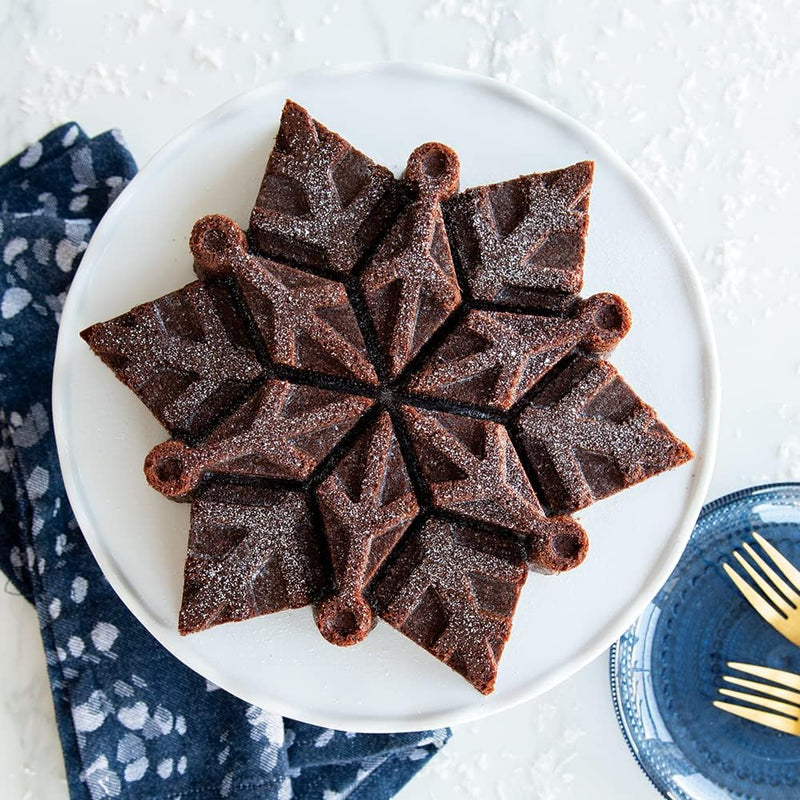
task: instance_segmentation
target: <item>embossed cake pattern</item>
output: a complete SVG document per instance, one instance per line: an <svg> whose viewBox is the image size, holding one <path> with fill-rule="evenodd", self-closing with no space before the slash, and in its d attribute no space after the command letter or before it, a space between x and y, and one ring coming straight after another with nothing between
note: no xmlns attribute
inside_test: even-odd
<svg viewBox="0 0 800 800"><path fill-rule="evenodd" d="M335 645L352 645L364 639L380 617L484 692L492 692L518 600L529 571L556 573L578 566L587 554L588 536L570 513L693 457L605 359L632 326L624 300L607 292L580 298L593 164L589 162L459 192L459 157L447 146L428 142L414 151L400 180L288 100L247 232L226 216L209 215L196 222L189 241L198 281L83 332L86 342L168 429L171 438L150 450L144 472L152 486L170 499L191 503L191 524L179 628L184 633L310 604L321 635Z"/></svg>

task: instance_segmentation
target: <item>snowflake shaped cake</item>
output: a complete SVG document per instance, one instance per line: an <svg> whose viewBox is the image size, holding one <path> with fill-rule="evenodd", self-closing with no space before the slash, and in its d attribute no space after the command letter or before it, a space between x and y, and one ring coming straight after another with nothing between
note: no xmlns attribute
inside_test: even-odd
<svg viewBox="0 0 800 800"><path fill-rule="evenodd" d="M145 463L146 478L162 495L193 503L179 630L183 633L312 603L321 635L337 645L352 645L367 636L379 616L486 692L491 692L527 569L558 573L580 564L588 549L586 533L569 513L692 457L604 358L631 327L623 299L608 293L580 299L592 163L458 192L459 158L443 144L426 143L412 153L401 181L288 100L247 234L228 218L214 214L196 222L190 240L198 281L82 333L89 345L169 430L172 438L152 449Z"/></svg>

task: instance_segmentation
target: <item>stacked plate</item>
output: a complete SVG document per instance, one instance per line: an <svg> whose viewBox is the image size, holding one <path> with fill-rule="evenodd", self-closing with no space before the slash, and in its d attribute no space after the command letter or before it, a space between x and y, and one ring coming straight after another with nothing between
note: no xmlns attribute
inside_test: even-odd
<svg viewBox="0 0 800 800"><path fill-rule="evenodd" d="M750 606L723 571L722 562L734 563L731 553L745 541L753 542L753 530L761 534L795 564L800 564L800 484L776 484L744 490L720 499L704 507L682 559L661 591L611 650L611 681L618 718L632 752L656 787L667 797L679 800L714 800L733 797L763 800L786 800L800 796L800 739L721 712L712 705L730 662L744 662L800 673L800 649L778 634Z"/></svg>

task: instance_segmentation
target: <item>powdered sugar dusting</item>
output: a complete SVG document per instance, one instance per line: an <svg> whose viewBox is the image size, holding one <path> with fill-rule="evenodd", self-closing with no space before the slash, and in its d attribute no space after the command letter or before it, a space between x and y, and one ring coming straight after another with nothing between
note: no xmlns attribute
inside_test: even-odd
<svg viewBox="0 0 800 800"><path fill-rule="evenodd" d="M519 426L523 435L522 442L538 474L547 476L541 488L554 513L570 513L656 474L684 463L693 457L690 449L658 422L655 412L638 398L608 362L579 358L572 361L562 374L535 395L520 417Z"/></svg>
<svg viewBox="0 0 800 800"><path fill-rule="evenodd" d="M242 619L287 608L306 605L320 590L320 563L303 496L298 492L261 490L254 494L245 488L226 492L212 486L204 496L193 504L190 540L187 555L184 592L179 625L184 633L222 622ZM238 539L228 540L229 531L237 531Z"/></svg>
<svg viewBox="0 0 800 800"><path fill-rule="evenodd" d="M466 527L437 520L429 520L402 544L399 558L378 581L375 593L383 618L460 673L484 693L492 692L497 672L497 664L511 629L511 622L519 594L527 573L524 553L518 542L499 540L493 535L481 534Z"/></svg>
<svg viewBox="0 0 800 800"><path fill-rule="evenodd" d="M493 186L468 189L447 205L453 221L454 243L473 294L477 299L526 305L526 293L538 290L568 294L576 294L582 285L583 242L588 226L588 199L593 171L591 163L585 162L552 173L528 175ZM552 236L556 247L548 246Z"/></svg>
<svg viewBox="0 0 800 800"><path fill-rule="evenodd" d="M657 425L653 411L639 402L621 425L614 406L585 416L573 413L617 375L602 361L550 408L524 404L519 427L513 407L547 370L581 344L608 350L627 332L627 308L611 294L579 301L567 276L581 273L592 163L471 190L465 201L468 245L458 241L467 267L469 288L482 300L493 300L507 288L509 261L513 270L544 247L553 254L524 268L533 275L559 275L556 285L576 313L569 319L536 321L523 301L515 336L504 336L503 356L528 370L531 350L550 349L552 357L516 391L512 376L505 403L470 390L464 353L439 351L439 357L463 379L461 405L444 396L428 411L423 398L402 393L450 315L461 304L470 315L467 288L459 284L441 204L456 191L459 163L455 152L435 142L419 146L409 158L404 193L390 174L288 100L252 217L250 243L234 221L221 215L204 216L193 228L190 243L200 281L83 333L93 348L171 430L186 431L209 400L236 380L248 397L238 406L226 395L186 443L175 438L153 448L145 462L145 475L155 489L174 499L192 499L201 533L189 548L181 624L184 632L293 605L292 589L309 602L301 586L284 585L284 599L275 600L274 580L262 571L273 540L248 529L248 517L269 512L237 509L235 532L229 521L209 535L221 511L210 506L203 487L206 476L223 476L245 482L213 484L211 491L229 505L255 506L262 482L292 481L317 508L323 530L305 534L306 545L326 534L334 564L335 594L316 607L319 630L337 645L351 644L369 633L374 615L362 591L408 527L419 522L412 539L423 566L400 558L379 581L384 617L487 694L491 691L528 559L557 571L579 565L586 550L586 534L573 520L547 518L531 482L534 474L557 513L571 511L692 457L688 450ZM377 378L378 387L354 383L330 389L330 361L353 367L355 355L375 372L350 370L348 378ZM344 437L375 403L383 411L365 449L363 432L354 445ZM294 525L282 499L273 500L265 526ZM261 373L244 330L257 337L269 378L254 385ZM510 433L512 429L529 456L527 471ZM294 559L298 547L287 540L280 559ZM556 505L560 481L567 488L564 508ZM213 281L234 281L238 296ZM551 268L567 252L568 269ZM553 464L535 457L544 445ZM496 306L476 318L491 322ZM451 521L448 515L469 521L476 529ZM549 541L552 558L538 553ZM292 267L271 262L268 258L290 260ZM389 484L397 496L383 502ZM470 334L485 341L479 325ZM230 499L249 493L246 504ZM255 590L256 574L267 583ZM333 271L340 280L319 276Z"/></svg>
<svg viewBox="0 0 800 800"><path fill-rule="evenodd" d="M229 314L223 320L224 293L196 282L157 300L138 307L118 318L96 325L84 332L84 337L93 349L145 403L168 429L185 432L194 431L211 421L202 409L218 405L221 396L232 400L241 389L260 375L262 369L245 335L241 323L232 322ZM163 375L173 375L173 386L168 390L164 383Z"/></svg>

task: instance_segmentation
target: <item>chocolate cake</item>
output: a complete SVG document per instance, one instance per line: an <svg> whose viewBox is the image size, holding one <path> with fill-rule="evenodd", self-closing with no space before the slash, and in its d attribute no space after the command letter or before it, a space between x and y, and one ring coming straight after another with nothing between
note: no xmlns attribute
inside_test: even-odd
<svg viewBox="0 0 800 800"><path fill-rule="evenodd" d="M330 553L336 590L334 594L316 608L316 618L319 629L326 638L336 644L349 645L363 639L374 625L373 610L363 595L375 574L411 523L418 515L419 507L389 415L384 411L365 430L333 471L317 488L317 497Z"/></svg>
<svg viewBox="0 0 800 800"><path fill-rule="evenodd" d="M246 236L234 221L220 215L209 215L199 220L193 228L190 240L195 270L200 277L212 279L232 276L244 303L273 364L348 378L377 385L377 377L366 350L361 332L343 284L248 252Z"/></svg>
<svg viewBox="0 0 800 800"><path fill-rule="evenodd" d="M302 481L309 478L317 466L373 402L369 399L311 386L269 379L240 406L233 410L204 438L192 446L173 438L153 448L145 460L145 475L152 486L166 496L176 499L186 499L197 488L204 476L220 474Z"/></svg>
<svg viewBox="0 0 800 800"><path fill-rule="evenodd" d="M519 400L554 366L578 346L591 353L602 353L613 349L630 328L630 313L621 298L611 294L597 294L586 300L578 300L567 315L560 317L471 309L410 380L409 389L413 392L452 401L467 402L507 411Z"/></svg>
<svg viewBox="0 0 800 800"><path fill-rule="evenodd" d="M631 328L630 312L622 299L609 293L580 298L592 163L458 192L459 162L453 150L434 142L415 149L400 180L288 100L247 233L229 218L212 214L196 222L189 241L199 281L82 332L90 346L166 427L172 438L153 448L144 465L150 485L171 499L191 502L191 529L179 626L182 633L311 603L320 634L336 645L353 645L368 635L379 616L486 693L491 691L527 570L553 574L577 567L587 555L589 537L570 512L687 460L692 454L603 359Z"/></svg>
<svg viewBox="0 0 800 800"><path fill-rule="evenodd" d="M229 293L224 287L197 281L156 300L140 305L114 319L93 325L80 334L92 349L140 399L171 434L190 436L203 430L223 415L264 372L242 319L236 312Z"/></svg>
<svg viewBox="0 0 800 800"><path fill-rule="evenodd" d="M493 691L499 660L510 632L512 619L527 573L524 550L519 540L499 537L456 522L429 519L402 542L390 564L377 581L374 593L376 603L383 619L463 676L481 692L487 694Z"/></svg>
<svg viewBox="0 0 800 800"><path fill-rule="evenodd" d="M692 458L691 450L671 433L658 419L655 411L641 400L610 363L576 355L549 380L531 395L517 422L519 440L537 476L543 499L554 513L570 513L666 470L684 463Z"/></svg>
<svg viewBox="0 0 800 800"><path fill-rule="evenodd" d="M250 220L250 232L255 246L262 254L287 260L299 266L324 269L337 273L349 273L381 233L387 221L394 216L400 199L399 185L390 170L377 164L310 116L306 110L290 100L286 101L276 139Z"/></svg>
<svg viewBox="0 0 800 800"><path fill-rule="evenodd" d="M320 597L326 584L323 552L315 535L303 492L277 487L238 485L212 480L198 491L192 504L189 541L185 566L183 595L178 624L181 634L199 631L214 625L307 605Z"/></svg>
<svg viewBox="0 0 800 800"><path fill-rule="evenodd" d="M588 218L589 197L595 165L588 161L550 172L525 175L509 181L468 189L451 200L446 206L454 249L460 260L469 292L474 299L501 306L563 309L581 289Z"/></svg>
<svg viewBox="0 0 800 800"><path fill-rule="evenodd" d="M414 189L413 201L401 214L361 273L360 286L386 361L388 376L396 378L460 303L461 296L444 224L441 202L455 192L458 186L459 164L457 156L451 149L436 143L428 143L416 149L407 161L406 178Z"/></svg>

